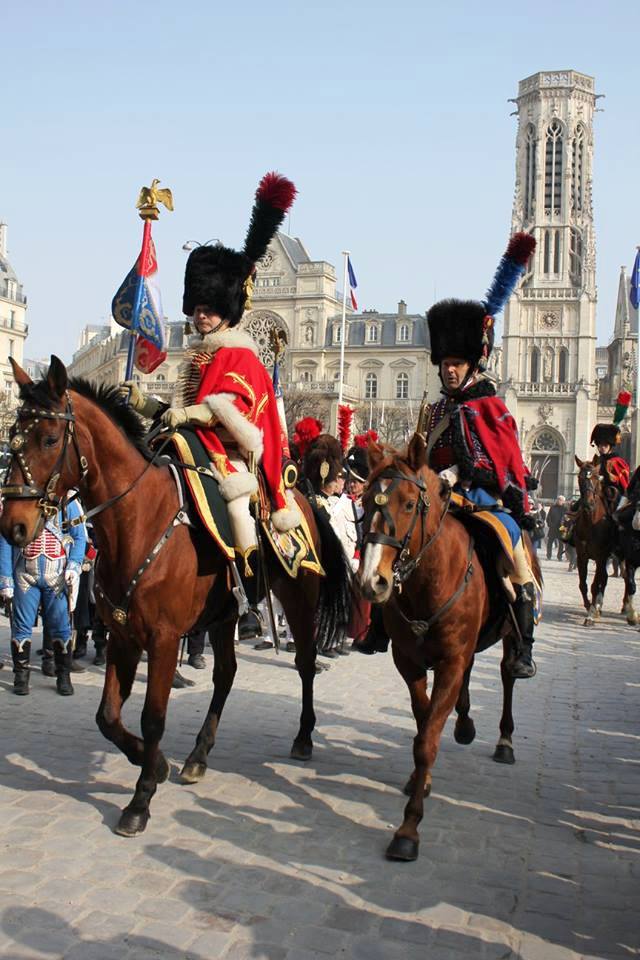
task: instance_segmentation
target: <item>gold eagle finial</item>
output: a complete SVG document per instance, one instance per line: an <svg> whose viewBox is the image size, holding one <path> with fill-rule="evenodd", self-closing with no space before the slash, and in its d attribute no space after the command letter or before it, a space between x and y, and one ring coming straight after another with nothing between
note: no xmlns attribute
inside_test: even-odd
<svg viewBox="0 0 640 960"><path fill-rule="evenodd" d="M150 187L145 187L141 188L136 204L140 217L145 220L157 220L159 217L158 203L162 203L168 211L173 211L173 198L170 188L157 189L157 185L160 183L160 179L154 178Z"/></svg>

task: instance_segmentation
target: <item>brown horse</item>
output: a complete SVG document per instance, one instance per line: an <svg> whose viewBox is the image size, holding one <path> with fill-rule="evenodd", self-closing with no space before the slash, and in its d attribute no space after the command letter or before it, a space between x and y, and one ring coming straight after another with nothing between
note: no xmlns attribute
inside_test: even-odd
<svg viewBox="0 0 640 960"><path fill-rule="evenodd" d="M228 560L209 538L186 523L171 469L152 458L144 442L144 428L141 419L120 401L115 388L96 388L80 379L68 383L65 365L53 356L46 379L35 384L19 366L12 362L23 403L12 431L11 449L13 456L3 490L5 500L0 531L11 543L22 548L41 533L46 511L54 512L69 488L78 488L85 510L95 510L93 521L99 552L97 576L99 613L110 630L103 695L96 717L101 733L123 751L131 763L142 768L133 798L121 815L115 832L128 837L144 831L150 815L150 802L158 784L166 779L170 770L159 746L164 729L169 695L177 661L179 638L196 625L215 622L214 692L209 710L182 772L182 781L192 783L203 778L222 712L236 672L234 633L237 616L228 581ZM310 760L314 725L313 694L317 637L333 634L349 621L349 572L336 536L302 496L296 493L297 504L305 516L328 577L302 569L296 580L290 579L274 556L268 558L271 586L284 608L296 645L295 663L302 682L302 714L290 755L297 759ZM142 650L148 653L148 681L141 721L142 739L124 728L121 709L130 694Z"/></svg>
<svg viewBox="0 0 640 960"><path fill-rule="evenodd" d="M488 584L468 529L448 512L447 486L425 465L426 447L422 434L415 433L405 455L374 445L369 447L371 470L363 502L365 510L364 553L357 576L363 595L374 603L383 604L384 624L391 638L394 663L408 686L417 729L414 745L414 772L404 791L410 795L403 821L386 851L388 859L411 860L418 858L418 826L423 816L424 796L430 792L432 771L445 721L455 706L458 715L454 735L458 743L472 743L476 729L470 716L469 681L475 653L503 637L501 672L503 688L503 708L500 724L500 738L493 758L499 762L514 763L512 701L514 681L507 667L512 653L505 601L490 640L478 640L491 615ZM431 698L427 692L427 669L435 670ZM529 554L536 580L541 583L540 571L534 554Z"/></svg>
<svg viewBox="0 0 640 960"><path fill-rule="evenodd" d="M576 551L580 591L587 614L583 625L591 626L600 619L608 577L607 563L616 546L617 532L611 516L611 507L605 496L601 477L598 472L597 454L592 461L583 461L575 455L575 460L579 469L578 480L580 496L573 528L573 538ZM635 623L632 598L629 594L628 578L625 576L625 593L622 612L634 618L629 621ZM591 599L589 603L587 580L589 559L595 561L596 567L591 587Z"/></svg>

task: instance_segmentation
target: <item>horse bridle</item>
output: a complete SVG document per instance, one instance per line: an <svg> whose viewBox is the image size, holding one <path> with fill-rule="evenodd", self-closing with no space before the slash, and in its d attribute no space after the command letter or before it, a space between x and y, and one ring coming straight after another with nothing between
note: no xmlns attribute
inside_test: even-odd
<svg viewBox="0 0 640 960"><path fill-rule="evenodd" d="M71 443L76 453L81 473L79 483L85 478L88 470L88 462L81 453L75 427L75 417L69 392L65 392L66 406L65 411L61 412L24 405L18 408L15 422L10 431L9 447L11 456L0 492L3 499L10 500L36 500L45 520L56 517L63 499L56 493L68 448ZM23 452L29 434L41 420L65 421L65 429L61 450L44 487L37 486ZM17 462L25 482L21 484L11 484L7 483L14 459ZM26 425L20 422L30 420Z"/></svg>
<svg viewBox="0 0 640 960"><path fill-rule="evenodd" d="M445 501L436 531L430 538L426 539L426 523L431 505L428 489L426 484L419 474L406 474L391 467L378 474L370 488L373 498L373 505L365 514L363 521L363 550L367 543L388 546L396 550L398 554L392 566L394 587L399 590L419 565L423 555L440 534L444 520L449 508L451 490ZM419 492L408 529L402 540L397 538L395 524L388 507L390 496L400 482L408 482L415 485ZM410 545L417 523L421 520L421 548L414 558L410 552ZM378 512L381 516L389 532L388 533L371 530L371 525ZM383 489L382 481L389 481L389 485Z"/></svg>

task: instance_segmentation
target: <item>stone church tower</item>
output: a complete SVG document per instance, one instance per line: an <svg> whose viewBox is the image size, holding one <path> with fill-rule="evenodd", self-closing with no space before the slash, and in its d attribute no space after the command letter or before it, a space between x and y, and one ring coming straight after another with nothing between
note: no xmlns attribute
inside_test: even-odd
<svg viewBox="0 0 640 960"><path fill-rule="evenodd" d="M534 232L538 245L521 285L505 310L501 393L518 424L526 461L541 478L541 496L573 495L575 472L574 453L583 459L589 454L589 437L596 418L598 394L595 371L596 325L595 237L592 206L593 116L597 98L593 78L573 71L539 73L520 81L517 100L516 181L511 230Z"/></svg>

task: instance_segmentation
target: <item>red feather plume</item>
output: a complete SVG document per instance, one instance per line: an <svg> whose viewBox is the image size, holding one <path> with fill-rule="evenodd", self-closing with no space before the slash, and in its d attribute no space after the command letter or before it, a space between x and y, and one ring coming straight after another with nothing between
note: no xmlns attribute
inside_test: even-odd
<svg viewBox="0 0 640 960"><path fill-rule="evenodd" d="M276 172L270 172L264 175L258 186L256 193L256 200L265 203L274 208L282 211L286 213L292 205L297 193L296 187L291 180Z"/></svg>
<svg viewBox="0 0 640 960"><path fill-rule="evenodd" d="M525 232L517 232L510 238L506 252L505 257L512 260L521 265L525 265L536 247L536 241L534 236Z"/></svg>
<svg viewBox="0 0 640 960"><path fill-rule="evenodd" d="M343 451L345 454L350 445L351 429L352 421L354 413L353 409L345 405L340 405L338 409L338 437Z"/></svg>
<svg viewBox="0 0 640 960"><path fill-rule="evenodd" d="M378 442L378 433L374 430L368 430L367 432L359 435L356 435L354 439L354 444L359 447L366 448L372 443Z"/></svg>
<svg viewBox="0 0 640 960"><path fill-rule="evenodd" d="M322 422L313 417L305 417L296 423L294 429L293 442L297 445L301 458L310 444L319 436L323 427Z"/></svg>
<svg viewBox="0 0 640 960"><path fill-rule="evenodd" d="M619 393L617 398L616 403L622 405L627 406L631 403L632 396L630 392L624 390Z"/></svg>

